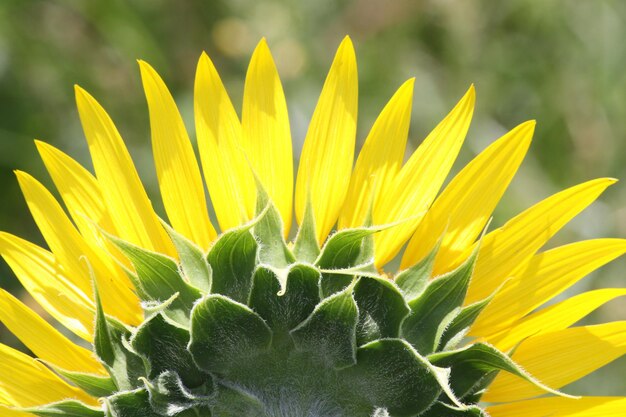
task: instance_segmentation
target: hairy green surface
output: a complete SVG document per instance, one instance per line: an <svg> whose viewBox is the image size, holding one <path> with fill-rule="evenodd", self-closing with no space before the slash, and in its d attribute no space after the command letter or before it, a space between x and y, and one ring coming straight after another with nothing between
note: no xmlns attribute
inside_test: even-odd
<svg viewBox="0 0 626 417"><path fill-rule="evenodd" d="M409 417L485 416L479 404L481 394L498 371L508 371L553 393L520 369L506 354L481 342L457 347L468 327L490 300L462 307L476 259L476 252L454 271L433 279L431 275L434 253L410 269L399 273L395 281L379 275L373 265L372 236L382 228L366 227L342 230L331 236L321 250L314 238L313 218L308 213L292 249L285 243L279 214L264 192L259 192L258 217L242 227L225 232L206 253L167 226L179 254L180 263L113 237L109 237L135 266L131 278L143 302L145 322L133 329L106 315L98 299L94 351L109 372L110 379L55 369L62 377L102 400L101 410L71 400L28 410L40 416L93 417Z"/></svg>

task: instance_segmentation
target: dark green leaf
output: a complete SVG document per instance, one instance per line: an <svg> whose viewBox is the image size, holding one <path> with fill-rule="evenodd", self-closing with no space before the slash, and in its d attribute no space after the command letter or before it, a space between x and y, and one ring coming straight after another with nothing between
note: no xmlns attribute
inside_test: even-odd
<svg viewBox="0 0 626 417"><path fill-rule="evenodd" d="M161 302L170 298L175 294L180 294L168 307L164 312L168 317L184 326L188 326L189 315L195 301L201 297L200 291L187 283L180 275L176 262L167 256L146 250L116 238L111 238L117 247L126 255L133 265L137 274L137 292L144 301L154 301Z"/></svg>
<svg viewBox="0 0 626 417"><path fill-rule="evenodd" d="M106 417L163 417L152 408L149 401L149 392L142 388L132 391L126 391L107 398L104 400L106 407Z"/></svg>
<svg viewBox="0 0 626 417"><path fill-rule="evenodd" d="M320 274L316 268L302 264L295 264L288 272L286 283L286 292L281 293L282 289L278 278L273 271L263 267L259 267L254 274L249 306L261 316L273 330L289 331L308 317L320 300L318 286Z"/></svg>
<svg viewBox="0 0 626 417"><path fill-rule="evenodd" d="M284 239L284 228L281 216L279 212L258 180L257 181L257 220L253 229L253 233L260 243L259 248L259 259L261 263L266 263L278 268L284 268L296 260L288 248Z"/></svg>
<svg viewBox="0 0 626 417"><path fill-rule="evenodd" d="M158 378L153 382L143 379L146 389L149 393L149 402L153 409L163 416L170 417L178 417L182 413L188 410L193 409L208 408L211 404L216 392L214 385L204 385L193 390L188 389L177 374L167 371L158 376Z"/></svg>
<svg viewBox="0 0 626 417"><path fill-rule="evenodd" d="M108 369L117 387L121 390L135 388L137 385L137 378L144 375L145 370L143 362L140 357L128 350L124 344L122 339L126 338L130 335L123 327L107 320L103 310L100 298L96 287L95 295L96 307L96 319L94 335L94 349L98 357Z"/></svg>
<svg viewBox="0 0 626 417"><path fill-rule="evenodd" d="M455 270L433 280L429 284L420 296L408 303L412 312L404 321L402 327L402 335L422 354L428 354L434 351L439 343L438 337L441 337L445 324L450 324L451 316L462 304L465 298L474 267L477 251L476 251L460 266ZM448 323L444 323L447 318Z"/></svg>
<svg viewBox="0 0 626 417"><path fill-rule="evenodd" d="M478 343L467 347L453 351L436 353L429 356L429 360L436 365L451 368L451 385L454 392L461 398L474 392L476 387L481 380L494 371L499 371L503 370L524 379L539 388L550 393L562 396L566 396L558 391L551 389L535 379L523 370L505 354L494 347L483 343Z"/></svg>
<svg viewBox="0 0 626 417"><path fill-rule="evenodd" d="M320 252L320 248L317 241L315 221L312 206L309 199L307 199L307 204L305 208L304 217L297 234L294 245L294 253L297 260L313 264L318 257Z"/></svg>
<svg viewBox="0 0 626 417"><path fill-rule="evenodd" d="M200 386L209 381L211 377L197 369L187 348L190 337L188 331L170 323L160 314L156 314L140 326L129 342L135 351L146 359L148 371L148 376L151 380L166 371L172 371L177 373L181 376L186 387L193 388Z"/></svg>
<svg viewBox="0 0 626 417"><path fill-rule="evenodd" d="M197 365L209 372L222 370L233 364L234 361L252 357L268 348L272 339L272 332L263 319L256 313L246 306L221 295L211 295L198 303L192 312L191 339L189 349Z"/></svg>
<svg viewBox="0 0 626 417"><path fill-rule="evenodd" d="M211 292L212 271L201 248L187 238L176 231L166 223L162 222L176 248L180 261L180 266L184 276L191 285L205 293Z"/></svg>
<svg viewBox="0 0 626 417"><path fill-rule="evenodd" d="M41 417L104 417L104 412L100 409L90 407L80 402L72 400L67 400L55 403L42 406L23 409L23 411L31 413Z"/></svg>
<svg viewBox="0 0 626 417"><path fill-rule="evenodd" d="M356 336L356 327L358 319L358 309L352 294L353 289L350 287L325 299L313 309L314 310L307 319L291 331L292 338L299 349L318 355L331 366L339 368L355 364Z"/></svg>
<svg viewBox="0 0 626 417"><path fill-rule="evenodd" d="M111 377L92 374L69 371L59 368L51 364L46 362L46 365L52 368L57 373L71 383L92 396L97 397L102 397L111 395L118 390L115 383Z"/></svg>
<svg viewBox="0 0 626 417"><path fill-rule="evenodd" d="M359 311L359 322L357 334L359 344L363 344L378 338L398 337L401 324L404 318L409 314L410 310L400 291L393 282L385 278L361 277L355 286L354 295Z"/></svg>
<svg viewBox="0 0 626 417"><path fill-rule="evenodd" d="M257 242L250 231L252 225L250 223L239 228L233 229L223 234L209 251L207 259L213 271L212 292L224 295L236 301L243 303L247 302L252 281L252 276L257 260Z"/></svg>
<svg viewBox="0 0 626 417"><path fill-rule="evenodd" d="M393 417L404 417L415 416L427 409L435 402L442 392L442 384L446 384L444 371L431 365L426 359L422 357L407 343L400 339L384 339L371 342L357 349L357 364L342 371L354 390L362 396L363 401L369 402L373 408L386 408Z"/></svg>

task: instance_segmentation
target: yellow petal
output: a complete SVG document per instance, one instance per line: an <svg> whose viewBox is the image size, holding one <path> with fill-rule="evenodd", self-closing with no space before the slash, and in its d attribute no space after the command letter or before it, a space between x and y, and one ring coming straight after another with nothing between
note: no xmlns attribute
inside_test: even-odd
<svg viewBox="0 0 626 417"><path fill-rule="evenodd" d="M5 290L0 289L0 321L39 358L66 370L79 372L105 374L106 372L100 363L95 359L90 351L73 343L29 308Z"/></svg>
<svg viewBox="0 0 626 417"><path fill-rule="evenodd" d="M34 359L5 345L0 344L0 388L7 404L23 407L34 406L69 399L75 399L91 405L98 405L97 400L78 389L69 385L42 364Z"/></svg>
<svg viewBox="0 0 626 417"><path fill-rule="evenodd" d="M553 388L558 388L577 380L620 357L626 353L626 321L572 328L546 333L531 337L522 342L512 355L512 359L540 381ZM522 379L514 377L510 374L500 373L496 378L485 395L482 399L487 402L506 402L520 400L543 394L541 390Z"/></svg>
<svg viewBox="0 0 626 417"><path fill-rule="evenodd" d="M93 269L106 311L110 314L129 324L137 324L141 322L142 314L137 296L132 292L128 278L124 271L115 264L104 251L97 252L99 248L90 247L75 228L53 196L36 180L32 176L17 170L16 174L21 188L31 212L43 236L58 262L62 264L68 278L85 294L91 295L93 291L90 273L83 259L85 257Z"/></svg>
<svg viewBox="0 0 626 417"><path fill-rule="evenodd" d="M502 289L498 293L472 326L471 334L478 336L489 336L501 330L508 329L514 322L562 292L593 271L620 256L626 253L626 240L620 239L595 239L575 243L555 248L534 256L525 268Z"/></svg>
<svg viewBox="0 0 626 417"><path fill-rule="evenodd" d="M7 263L25 288L42 307L53 317L70 330L80 337L88 341L92 341L94 313L95 305L86 295L64 276L64 272L51 253L29 242L4 232L0 232L0 252Z"/></svg>
<svg viewBox="0 0 626 417"><path fill-rule="evenodd" d="M375 224L387 224L402 220L412 219L391 229L378 233L375 237L376 263L378 267L382 266L393 258L415 230L425 212L431 204L448 174L457 156L470 124L475 102L475 92L472 85L466 94L449 114L437 126L416 150L381 197L374 206L373 219Z"/></svg>
<svg viewBox="0 0 626 417"><path fill-rule="evenodd" d="M503 226L486 235L482 241L477 261L466 299L466 303L472 303L487 297L501 285L508 277L515 276L526 264L534 254L540 248L559 230L568 222L596 199L607 187L616 182L616 179L602 178L583 183L560 192L538 203L510 220ZM470 254L474 246L465 251L454 264L459 263Z"/></svg>
<svg viewBox="0 0 626 417"><path fill-rule="evenodd" d="M144 61L139 61L144 89L149 109L153 154L163 203L169 219L175 229L196 243L204 249L208 248L216 233L209 219L202 179L192 145L175 102L163 81L153 68Z"/></svg>
<svg viewBox="0 0 626 417"><path fill-rule="evenodd" d="M102 236L101 229L111 234L119 235L108 212L104 196L96 178L76 161L61 151L50 145L40 141L35 141L39 152L48 171L68 210L70 215L86 242L93 248L101 248L109 255L115 256L117 260L130 268L131 266L126 257L119 252L117 248ZM119 279L126 280L126 276ZM111 265L115 262L111 260Z"/></svg>
<svg viewBox="0 0 626 417"><path fill-rule="evenodd" d="M204 175L220 227L224 231L238 226L252 219L255 213L256 188L249 165L241 148L241 124L216 69L206 53L203 53L199 60L196 75L194 94L194 106L196 133Z"/></svg>
<svg viewBox="0 0 626 417"><path fill-rule="evenodd" d="M511 327L487 340L503 351L507 351L511 349L517 344L528 337L539 334L567 328L577 322L602 305L618 297L626 296L626 288L615 289L611 288L591 291L583 293L558 303L534 313L525 318L518 321Z"/></svg>
<svg viewBox="0 0 626 417"><path fill-rule="evenodd" d="M372 199L380 198L390 182L401 168L403 160L411 117L412 101L414 85L414 79L410 79L401 86L383 109L373 126L360 152L351 178L347 196L338 220L338 229L363 226L366 220Z"/></svg>
<svg viewBox="0 0 626 417"><path fill-rule="evenodd" d="M622 397L583 397L579 399L573 399L558 397L549 397L536 399L509 404L499 405L488 407L486 411L493 417L544 417L548 416L553 417L623 417L626 409L626 398Z"/></svg>
<svg viewBox="0 0 626 417"><path fill-rule="evenodd" d="M0 414L4 417L33 417L34 415L30 413L23 412L0 404ZM0 393L0 403L3 399L3 394L1 390Z"/></svg>
<svg viewBox="0 0 626 417"><path fill-rule="evenodd" d="M266 41L262 39L255 49L248 68L245 82L242 113L242 128L243 138L242 145L252 167L281 214L285 227L285 233L289 233L292 216L293 170L293 162L291 136L288 114L283 89L273 59Z"/></svg>
<svg viewBox="0 0 626 417"><path fill-rule="evenodd" d="M296 186L295 206L298 223L302 223L308 198L310 197L316 225L317 241L323 242L335 223L345 199L349 187L354 155L357 115L358 87L357 69L354 49L351 41L347 36L339 46L312 117L304 143L299 164Z"/></svg>
<svg viewBox="0 0 626 417"><path fill-rule="evenodd" d="M110 233L115 234L117 233L106 207L100 187L96 179L83 167L73 159L58 149L46 143L39 141L35 141L39 153L74 222L86 240L94 235L93 223Z"/></svg>
<svg viewBox="0 0 626 417"><path fill-rule="evenodd" d="M429 254L435 246L440 238L445 233L438 250L434 269L441 272L464 251L472 245L483 229L504 192L515 174L527 151L531 141L535 125L534 120L518 126L493 143L475 158L454 178L437 199L424 218L413 235L403 255L402 268L408 268Z"/></svg>
<svg viewBox="0 0 626 417"><path fill-rule="evenodd" d="M120 237L144 248L173 256L176 254L173 245L159 221L146 194L130 156L117 129L108 115L95 99L84 90L76 86L76 98L78 110L90 151L95 171L110 214Z"/></svg>

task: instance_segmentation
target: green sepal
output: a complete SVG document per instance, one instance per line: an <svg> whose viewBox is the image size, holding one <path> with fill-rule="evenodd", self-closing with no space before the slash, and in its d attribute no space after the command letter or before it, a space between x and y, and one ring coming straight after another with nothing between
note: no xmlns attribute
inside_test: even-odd
<svg viewBox="0 0 626 417"><path fill-rule="evenodd" d="M118 389L115 383L111 377L93 374L64 370L48 362L42 361L55 372L68 381L91 396L98 397L103 397L111 395L117 391Z"/></svg>
<svg viewBox="0 0 626 417"><path fill-rule="evenodd" d="M144 388L140 388L132 391L125 391L104 399L105 407L105 417L163 417L154 410L150 404L148 391Z"/></svg>
<svg viewBox="0 0 626 417"><path fill-rule="evenodd" d="M456 269L431 281L419 297L409 302L411 313L404 321L402 327L402 335L408 341L423 355L431 354L437 347L444 330L445 324L450 324L456 314L455 310L460 308L465 298L474 267L477 255L476 249L466 261Z"/></svg>
<svg viewBox="0 0 626 417"><path fill-rule="evenodd" d="M353 288L351 286L342 291L322 300L315 308L308 318L290 332L297 348L319 356L330 367L340 368L352 365L356 362L356 328L358 320L358 308L353 296Z"/></svg>
<svg viewBox="0 0 626 417"><path fill-rule="evenodd" d="M495 371L506 371L523 379L546 392L565 397L574 398L549 387L540 382L526 372L508 356L493 346L483 343L477 343L457 350L432 354L428 358L434 365L451 368L451 387L458 397L463 398L474 393L477 387L484 388L479 383L482 379Z"/></svg>
<svg viewBox="0 0 626 417"><path fill-rule="evenodd" d="M208 293L211 291L212 275L212 271L210 266L202 249L193 242L169 226L166 222L162 221L163 226L168 233L176 249L179 256L181 272L186 281L193 286L204 293Z"/></svg>
<svg viewBox="0 0 626 417"><path fill-rule="evenodd" d="M382 277L361 277L354 286L354 297L359 310L359 322L357 328L357 340L359 345L381 338L394 338L399 336L400 327L404 318L409 314L410 309L397 286L392 281Z"/></svg>
<svg viewBox="0 0 626 417"><path fill-rule="evenodd" d="M149 395L149 401L152 408L160 415L168 417L180 416L181 413L191 409L207 409L212 403L216 392L213 384L205 385L192 390L188 389L183 382L178 374L167 371L158 376L155 381L150 381L146 379L142 380Z"/></svg>
<svg viewBox="0 0 626 417"><path fill-rule="evenodd" d="M466 406L460 408L452 405L441 402L437 402L424 413L419 416L422 417L489 417L483 409L476 405Z"/></svg>
<svg viewBox="0 0 626 417"><path fill-rule="evenodd" d="M447 383L445 370L436 368L414 350L408 343L401 339L381 339L369 343L358 348L356 365L341 371L353 390L361 396L363 401L371 404L372 411L376 408L383 408L388 410L389 414L395 417L410 417L418 415L429 408L439 397L443 391L443 386Z"/></svg>
<svg viewBox="0 0 626 417"><path fill-rule="evenodd" d="M400 272L396 275L395 280L396 283L403 292L407 300L413 300L422 294L428 285L433 270L436 257L442 240L440 239L430 253L420 261L411 267Z"/></svg>
<svg viewBox="0 0 626 417"><path fill-rule="evenodd" d="M131 338L130 343L134 351L144 358L149 379L155 379L164 372L172 371L180 375L186 388L194 388L211 381L211 376L199 370L195 364L191 355L187 348L190 338L188 331L171 323L161 314L156 314L148 320L144 321Z"/></svg>
<svg viewBox="0 0 626 417"><path fill-rule="evenodd" d="M371 245L368 239L375 233L379 232L382 228L368 227L360 227L362 228L345 229L337 232L329 237L314 264L323 270L320 285L323 298L347 288L355 276L361 272L375 273L376 271L373 265L373 256L370 256ZM345 272L357 269L354 276Z"/></svg>
<svg viewBox="0 0 626 417"><path fill-rule="evenodd" d="M93 345L95 353L108 370L118 389L122 390L131 389L137 387L138 380L137 379L145 374L144 364L141 358L129 350L123 342L131 334L122 325L113 321L109 321L105 316L97 288L95 287L96 316Z"/></svg>
<svg viewBox="0 0 626 417"><path fill-rule="evenodd" d="M465 335L469 329L469 327L473 324L480 314L494 298L504 284L503 284L491 294L491 295L484 299L464 307L460 311L447 327L441 336L437 350L450 350L456 347L455 342L458 343Z"/></svg>
<svg viewBox="0 0 626 417"><path fill-rule="evenodd" d="M68 400L36 407L24 408L18 410L34 414L40 417L104 417L104 411L101 409L88 406L78 401L72 400Z"/></svg>
<svg viewBox="0 0 626 417"><path fill-rule="evenodd" d="M304 217L301 224L296 237L293 250L296 258L299 261L313 264L320 254L320 247L317 240L315 220L310 198L308 198L304 213Z"/></svg>
<svg viewBox="0 0 626 417"><path fill-rule="evenodd" d="M221 372L230 365L238 366L237 361L252 357L265 350L270 346L272 339L272 331L261 317L247 306L230 299L221 295L211 295L201 300L193 309L191 323L191 340L188 348L198 366L205 371L214 372Z"/></svg>
<svg viewBox="0 0 626 417"><path fill-rule="evenodd" d="M252 275L257 263L257 254L258 244L250 230L254 225L256 219L240 227L229 230L218 239L209 251L207 259L213 271L212 293L221 294L241 303L245 303L248 299L252 281Z"/></svg>
<svg viewBox="0 0 626 417"><path fill-rule="evenodd" d="M200 291L186 282L180 275L176 261L164 255L144 249L115 237L110 237L113 242L132 263L137 274L134 283L139 297L144 301L152 301L161 302L170 298L178 292L178 297L172 302L164 312L168 317L184 326L188 326L189 315L195 301L202 296Z"/></svg>
<svg viewBox="0 0 626 417"><path fill-rule="evenodd" d="M265 416L265 408L263 403L253 395L234 387L228 387L224 385L218 385L217 391L218 393L215 399L215 404L210 408L216 417L260 417Z"/></svg>
<svg viewBox="0 0 626 417"><path fill-rule="evenodd" d="M282 286L275 272L263 266L259 266L254 274L251 293L248 305L263 318L274 331L288 331L294 328L308 317L320 301L319 290L319 284L320 272L315 268L302 264L293 264L288 271L284 293L282 293Z"/></svg>
<svg viewBox="0 0 626 417"><path fill-rule="evenodd" d="M294 256L289 249L284 239L284 228L281 216L279 212L269 197L259 180L257 178L257 190L256 211L258 220L253 228L253 234L259 242L258 256L261 263L266 263L276 268L284 268L295 261Z"/></svg>
<svg viewBox="0 0 626 417"><path fill-rule="evenodd" d="M363 227L340 230L329 237L314 264L321 269L342 269L351 268L369 261L368 256L371 249L369 243L366 238L382 230L380 227Z"/></svg>

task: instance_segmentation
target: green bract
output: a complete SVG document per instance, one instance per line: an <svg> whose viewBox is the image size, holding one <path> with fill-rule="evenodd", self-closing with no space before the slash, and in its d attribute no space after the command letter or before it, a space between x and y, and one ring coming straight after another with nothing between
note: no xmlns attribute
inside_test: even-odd
<svg viewBox="0 0 626 417"><path fill-rule="evenodd" d="M188 240L167 227L179 254L180 262L110 237L135 267L129 274L144 305L145 321L136 328L128 327L105 315L96 292L97 317L94 341L95 352L108 371L110 379L55 369L60 375L91 394L103 398L101 411L71 400L28 411L43 416L110 417L410 417L485 416L478 404L482 393L498 371L510 372L554 393L525 373L504 353L484 343L468 343L458 349L467 329L490 299L464 307L463 303L477 257L477 250L457 270L433 279L431 273L434 254L392 280L378 273L373 265L372 235L382 228L368 227L341 230L330 237L321 249L315 241L313 219L309 211L292 248L285 242L279 214L264 192L258 193L258 218L243 226L224 233L206 254Z"/></svg>

